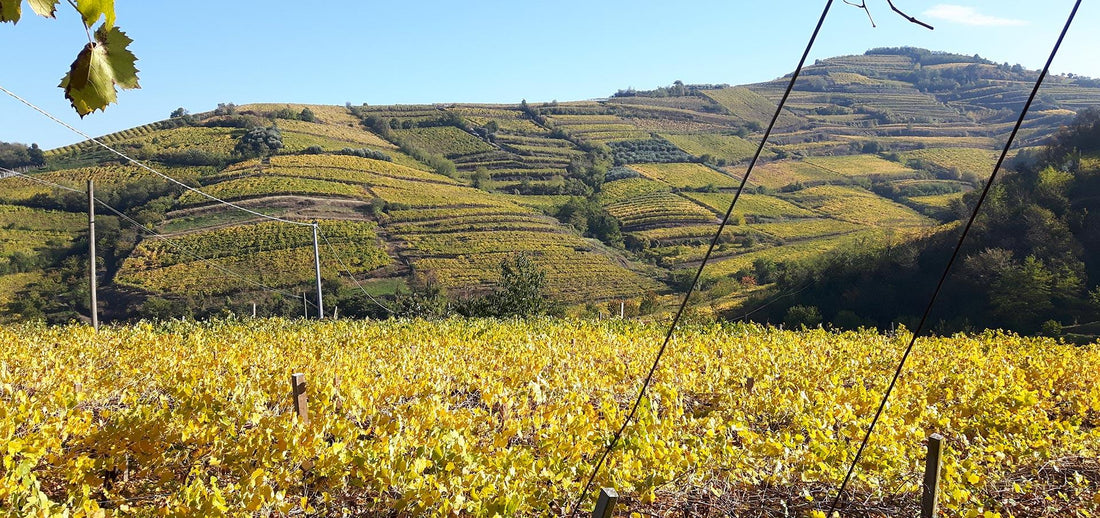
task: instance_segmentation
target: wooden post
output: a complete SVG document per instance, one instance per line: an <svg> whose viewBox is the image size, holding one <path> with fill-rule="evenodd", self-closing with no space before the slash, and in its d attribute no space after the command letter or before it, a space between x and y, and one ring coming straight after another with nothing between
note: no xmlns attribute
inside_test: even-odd
<svg viewBox="0 0 1100 518"><path fill-rule="evenodd" d="M338 306L334 305L333 310L333 319L337 319L338 317Z"/></svg>
<svg viewBox="0 0 1100 518"><path fill-rule="evenodd" d="M90 292L90 309L93 328L97 331L99 326L98 317L98 311L96 275L96 248L95 225L95 205L93 180L89 179L87 183L88 202L89 234L89 270Z"/></svg>
<svg viewBox="0 0 1100 518"><path fill-rule="evenodd" d="M303 308L303 318L308 318L308 309L306 296L305 292L302 292Z"/></svg>
<svg viewBox="0 0 1100 518"><path fill-rule="evenodd" d="M621 300L620 305L620 319L624 319L625 317L625 302Z"/></svg>
<svg viewBox="0 0 1100 518"><path fill-rule="evenodd" d="M928 438L925 473L922 492L921 513L922 518L936 518L938 511L938 499L942 458L942 447L943 437L938 434L933 434Z"/></svg>
<svg viewBox="0 0 1100 518"><path fill-rule="evenodd" d="M292 384L292 397L296 413L303 424L309 424L309 419L305 375L304 373L294 373L291 380Z"/></svg>
<svg viewBox="0 0 1100 518"><path fill-rule="evenodd" d="M598 500L592 514L592 518L611 518L618 498L617 492L612 488L601 488Z"/></svg>
<svg viewBox="0 0 1100 518"><path fill-rule="evenodd" d="M252 305L252 318L254 318L254 320L257 316L257 306L255 302L253 302Z"/></svg>

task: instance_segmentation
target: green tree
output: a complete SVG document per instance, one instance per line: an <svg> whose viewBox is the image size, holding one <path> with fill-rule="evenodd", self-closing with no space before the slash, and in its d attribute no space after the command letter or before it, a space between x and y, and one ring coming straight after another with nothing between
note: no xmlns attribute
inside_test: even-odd
<svg viewBox="0 0 1100 518"><path fill-rule="evenodd" d="M283 144L280 131L276 125L265 128L260 127L251 129L242 136L234 150L243 157L255 157L273 154L283 147Z"/></svg>

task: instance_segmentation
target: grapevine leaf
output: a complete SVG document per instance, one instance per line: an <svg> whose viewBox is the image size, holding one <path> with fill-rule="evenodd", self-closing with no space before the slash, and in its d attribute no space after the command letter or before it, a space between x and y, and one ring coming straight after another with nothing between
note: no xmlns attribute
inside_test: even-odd
<svg viewBox="0 0 1100 518"><path fill-rule="evenodd" d="M28 1L33 11L40 16L50 18L55 18L56 7L60 0L28 0Z"/></svg>
<svg viewBox="0 0 1100 518"><path fill-rule="evenodd" d="M108 30L105 26L101 26L96 33L96 39L106 45L108 62L112 70L115 83L123 89L131 89L140 88L137 75L138 71L135 65L137 57L127 48L133 40L117 27L112 27Z"/></svg>
<svg viewBox="0 0 1100 518"><path fill-rule="evenodd" d="M0 0L0 23L7 22L17 23L21 16L21 0Z"/></svg>
<svg viewBox="0 0 1100 518"><path fill-rule="evenodd" d="M113 27L115 20L114 0L77 0L76 6L83 18L84 23L87 27L91 27L98 21L101 16L105 16L105 25L108 27Z"/></svg>
<svg viewBox="0 0 1100 518"><path fill-rule="evenodd" d="M118 28L107 29L102 26L96 33L96 42L87 44L73 63L68 74L63 78L60 85L76 111L82 117L96 110L105 109L107 105L117 100L116 85L125 89L138 88L137 70L134 65L136 58L126 47L131 40Z"/></svg>

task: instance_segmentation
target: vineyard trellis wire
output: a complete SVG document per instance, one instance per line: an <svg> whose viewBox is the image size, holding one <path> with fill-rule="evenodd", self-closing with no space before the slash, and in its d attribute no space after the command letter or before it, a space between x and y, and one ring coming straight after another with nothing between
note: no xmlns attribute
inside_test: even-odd
<svg viewBox="0 0 1100 518"><path fill-rule="evenodd" d="M640 387L637 397L629 413L600 456L586 482L580 495L572 507L571 516L575 516L586 497L596 476L625 431L630 422L634 419L663 356L675 332L677 326L689 302L691 294L697 286L706 265L715 249L754 168L781 114L829 12L833 4L833 0L827 0L824 8L799 61L753 156L730 204L709 245L673 319L650 368Z"/></svg>
<svg viewBox="0 0 1100 518"><path fill-rule="evenodd" d="M1076 0L1046 62L1035 83L1004 146L992 172L983 189L962 231L950 257L928 302L917 326L913 331L911 337L871 422L830 507L829 515L835 511L882 414L893 390L915 345L916 340L925 328L929 316L974 223L1027 114L1072 23L1081 4L1081 0Z"/></svg>

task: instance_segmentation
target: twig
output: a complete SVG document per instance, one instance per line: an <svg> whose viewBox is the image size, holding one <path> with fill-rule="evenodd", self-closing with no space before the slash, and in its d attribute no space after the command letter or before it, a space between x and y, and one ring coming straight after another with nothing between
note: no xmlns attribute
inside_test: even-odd
<svg viewBox="0 0 1100 518"><path fill-rule="evenodd" d="M864 10L868 17L871 23L873 28L877 27L871 14L869 10L866 5L866 0L863 0L858 4L849 0L843 0L846 4L860 8Z"/></svg>

